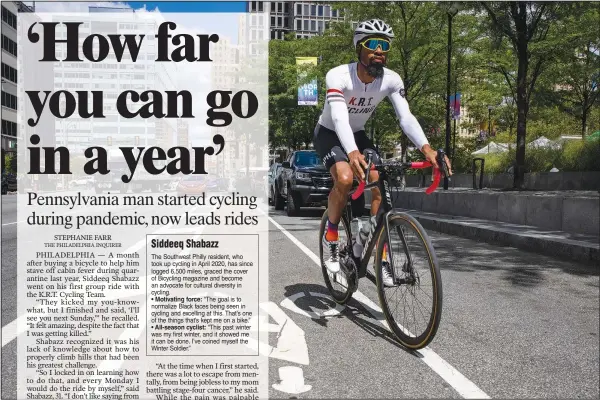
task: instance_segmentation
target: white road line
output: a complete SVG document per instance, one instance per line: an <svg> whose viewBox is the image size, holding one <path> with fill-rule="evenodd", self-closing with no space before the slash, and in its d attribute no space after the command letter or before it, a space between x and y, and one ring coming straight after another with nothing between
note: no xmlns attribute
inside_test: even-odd
<svg viewBox="0 0 600 400"><path fill-rule="evenodd" d="M491 398L457 370L428 347L417 351L422 356L420 359L459 393L463 398L474 399L487 399ZM353 296L356 300L367 306L367 308L373 315L385 328L390 330L380 307L358 290ZM321 263L319 257L315 254L296 238L269 216L268 219L302 251L321 268Z"/></svg>

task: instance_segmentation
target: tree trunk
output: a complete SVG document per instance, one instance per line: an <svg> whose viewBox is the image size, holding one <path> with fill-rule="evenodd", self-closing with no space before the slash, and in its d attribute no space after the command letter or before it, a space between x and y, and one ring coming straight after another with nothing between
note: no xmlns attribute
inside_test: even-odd
<svg viewBox="0 0 600 400"><path fill-rule="evenodd" d="M582 105L582 133L582 139L585 139L586 133L587 122L588 106L588 101L587 95L584 94L584 101Z"/></svg>
<svg viewBox="0 0 600 400"><path fill-rule="evenodd" d="M518 45L518 62L517 85L517 109L518 113L517 122L516 163L514 170L514 181L513 185L515 189L522 189L524 184L525 154L526 130L526 121L528 112L527 89L528 55L527 43L525 37L520 37ZM520 32L519 35L520 36L525 34Z"/></svg>

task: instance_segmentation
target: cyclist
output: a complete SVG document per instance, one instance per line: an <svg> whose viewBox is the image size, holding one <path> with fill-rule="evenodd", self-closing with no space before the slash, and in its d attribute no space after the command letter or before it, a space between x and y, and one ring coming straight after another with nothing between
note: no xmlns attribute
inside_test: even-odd
<svg viewBox="0 0 600 400"><path fill-rule="evenodd" d="M405 97L403 81L397 73L385 67L389 50L394 34L391 26L378 19L372 19L359 23L354 33L354 45L358 61L333 68L326 75L326 101L314 132L313 143L325 166L331 172L334 184L328 199L328 224L323 240L324 245L331 253L325 265L330 272L335 273L339 272L338 226L354 176L364 181L364 170L367 166L363 152L368 151L372 156L373 162L378 163L380 159L371 140L367 137L364 126L376 107L384 97L388 97L393 106L401 128L415 145L434 166L438 166L436 160L437 152L431 148L418 121L411 113ZM376 186L372 189L371 214L371 230L375 225L375 218L382 198L379 190ZM384 270L382 274L385 286L393 286L389 264L382 263ZM369 171L369 181L378 180L378 171ZM449 174L451 174L450 164L446 156Z"/></svg>

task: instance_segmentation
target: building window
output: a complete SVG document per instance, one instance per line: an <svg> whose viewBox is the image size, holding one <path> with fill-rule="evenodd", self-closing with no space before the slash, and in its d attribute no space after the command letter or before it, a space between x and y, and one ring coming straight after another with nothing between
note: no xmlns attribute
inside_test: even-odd
<svg viewBox="0 0 600 400"><path fill-rule="evenodd" d="M9 121L2 119L1 122L2 124L1 128L1 132L4 136L5 135L16 137L17 135L17 125L15 122Z"/></svg>
<svg viewBox="0 0 600 400"><path fill-rule="evenodd" d="M324 6L320 5L318 7L318 16L323 16L323 7Z"/></svg>
<svg viewBox="0 0 600 400"><path fill-rule="evenodd" d="M8 79L9 80L15 83L17 83L17 70L14 68L4 63L2 63L2 78Z"/></svg>
<svg viewBox="0 0 600 400"><path fill-rule="evenodd" d="M1 105L12 109L17 110L17 97L13 95L3 91L1 93Z"/></svg>
<svg viewBox="0 0 600 400"><path fill-rule="evenodd" d="M318 21L318 30L321 34L323 32L324 28L324 21Z"/></svg>
<svg viewBox="0 0 600 400"><path fill-rule="evenodd" d="M2 20L10 26L15 29L17 29L17 19L16 15L11 12L3 6L2 7Z"/></svg>
<svg viewBox="0 0 600 400"><path fill-rule="evenodd" d="M271 16L271 26L275 26L275 17L273 16Z"/></svg>
<svg viewBox="0 0 600 400"><path fill-rule="evenodd" d="M296 7L296 15L301 15L302 13L302 4L297 4Z"/></svg>
<svg viewBox="0 0 600 400"><path fill-rule="evenodd" d="M278 27L282 27L283 25L283 19L282 17L278 17Z"/></svg>
<svg viewBox="0 0 600 400"><path fill-rule="evenodd" d="M259 12L263 12L264 8L263 10L263 3L264 2L260 1L258 3L258 10Z"/></svg>
<svg viewBox="0 0 600 400"><path fill-rule="evenodd" d="M305 4L304 6L304 10L303 15L307 16L310 15L309 8L310 8L308 4Z"/></svg>
<svg viewBox="0 0 600 400"><path fill-rule="evenodd" d="M311 31L316 31L316 21L312 20L311 23Z"/></svg>
<svg viewBox="0 0 600 400"><path fill-rule="evenodd" d="M336 18L337 16L337 10L333 9L332 8L331 14L332 12L332 17Z"/></svg>
<svg viewBox="0 0 600 400"><path fill-rule="evenodd" d="M280 2L277 3L278 8L278 12L281 13L282 11L282 3Z"/></svg>
<svg viewBox="0 0 600 400"><path fill-rule="evenodd" d="M1 35L2 43L2 49L12 54L16 57L17 55L17 44L13 41L7 37L3 35Z"/></svg>
<svg viewBox="0 0 600 400"><path fill-rule="evenodd" d="M325 11L325 17L330 17L330 6L326 6L324 7Z"/></svg>
<svg viewBox="0 0 600 400"><path fill-rule="evenodd" d="M296 19L296 30L301 30L302 28L302 20L298 19L297 21Z"/></svg>
<svg viewBox="0 0 600 400"><path fill-rule="evenodd" d="M316 5L311 5L311 16L316 16Z"/></svg>
<svg viewBox="0 0 600 400"><path fill-rule="evenodd" d="M284 19L284 26L287 30L288 29L290 28L289 23L289 19L290 18L286 17Z"/></svg>
<svg viewBox="0 0 600 400"><path fill-rule="evenodd" d="M289 4L286 2L284 5L284 11L287 15L289 12Z"/></svg>
<svg viewBox="0 0 600 400"><path fill-rule="evenodd" d="M307 20L304 20L304 29L302 30L308 31L309 29L309 22L311 21Z"/></svg>

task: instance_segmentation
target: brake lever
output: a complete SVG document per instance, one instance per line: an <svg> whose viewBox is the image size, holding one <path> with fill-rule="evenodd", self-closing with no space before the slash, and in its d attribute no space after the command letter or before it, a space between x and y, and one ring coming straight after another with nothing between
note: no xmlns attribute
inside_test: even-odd
<svg viewBox="0 0 600 400"><path fill-rule="evenodd" d="M358 187L356 190L351 196L352 199L355 200L363 194L364 188L368 183L369 175L372 165L372 158L370 153L367 153L366 157L367 159L367 167L365 173L365 178L361 183L360 181Z"/></svg>
<svg viewBox="0 0 600 400"><path fill-rule="evenodd" d="M445 153L443 149L439 149L437 152L437 156L436 158L437 162L440 167L443 177L448 178L448 180L450 180L448 167L446 162L445 159Z"/></svg>
<svg viewBox="0 0 600 400"><path fill-rule="evenodd" d="M369 152L367 155L367 167L365 171L365 183L368 184L369 174L370 171L372 166L372 156Z"/></svg>

